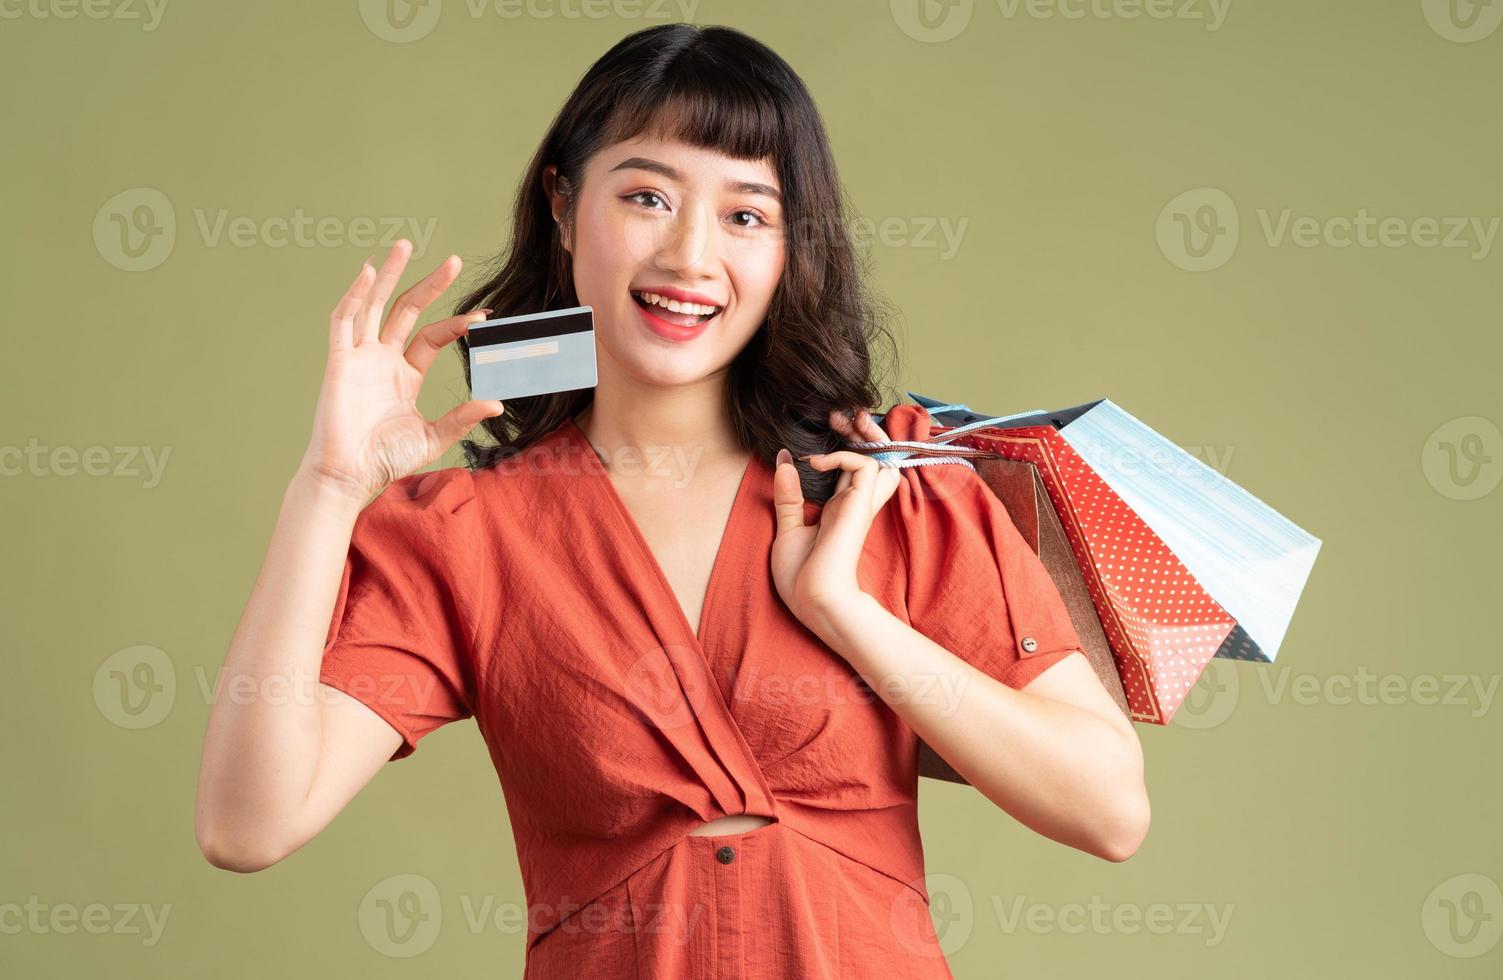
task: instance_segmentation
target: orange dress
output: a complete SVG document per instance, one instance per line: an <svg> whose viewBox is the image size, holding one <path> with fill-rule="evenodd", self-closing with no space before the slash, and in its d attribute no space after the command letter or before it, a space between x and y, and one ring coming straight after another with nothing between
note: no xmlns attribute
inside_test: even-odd
<svg viewBox="0 0 1503 980"><path fill-rule="evenodd" d="M950 977L929 913L917 808L917 736L843 659L792 616L776 592L768 565L775 528L771 463L754 458L745 470L714 563L696 631L581 429L569 419L528 449L487 470L444 469L405 476L371 502L356 523L323 658L321 680L365 702L404 736L392 759L405 758L424 735L451 721L475 717L499 776L514 837L528 909L526 978ZM1043 566L979 476L964 466L911 467L873 525L858 568L858 583L896 616L1002 682L1018 689L1081 646L1062 600ZM893 440L928 436L928 416L919 406L902 405L884 419ZM773 823L731 835L690 835L703 822L733 814L762 815ZM816 521L822 505L810 502L805 516Z"/></svg>

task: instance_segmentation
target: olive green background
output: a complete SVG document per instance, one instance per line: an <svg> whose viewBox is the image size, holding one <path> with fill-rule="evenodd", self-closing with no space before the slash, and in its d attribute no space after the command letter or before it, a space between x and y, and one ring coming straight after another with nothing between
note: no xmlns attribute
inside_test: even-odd
<svg viewBox="0 0 1503 980"><path fill-rule="evenodd" d="M1494 7L1469 29L1420 0L1234 0L1218 19L1208 3L933 3L922 21L915 2L629 4L417 5L406 36L380 3L169 4L156 21L145 6L109 5L95 18L60 0L34 0L0 25L5 124L7 367L3 403L8 634L6 832L0 836L0 974L22 977L521 975L521 886L499 786L473 722L448 727L380 776L316 839L278 866L248 877L211 868L195 848L192 813L209 678L221 663L307 435L322 369L327 311L364 258L390 244L385 217L433 224L404 286L453 251L472 268L504 243L514 185L556 109L587 66L625 33L671 19L740 27L775 48L803 75L822 109L852 202L876 229L867 247L877 288L900 309L905 368L897 386L999 414L1109 397L1321 538L1324 545L1276 666L1215 664L1173 726L1140 725L1154 814L1148 841L1128 863L1110 864L1032 834L969 788L923 781L922 820L935 918L956 977L1495 977L1503 973L1503 863L1497 632L1503 423L1503 248L1430 244L1426 219L1499 221L1503 36ZM416 880L442 925L417 957L378 921L385 899ZM1277 236L1289 219L1391 218L1386 241L1340 247L1344 231ZM217 216L262 223L299 214L330 220L324 242L282 243L275 228L215 236ZM457 357L441 358L421 398L434 417L464 395ZM114 447L169 455L158 477ZM27 445L43 448L37 471L15 465ZM142 907L168 918L153 942ZM91 446L111 465L78 471Z"/></svg>

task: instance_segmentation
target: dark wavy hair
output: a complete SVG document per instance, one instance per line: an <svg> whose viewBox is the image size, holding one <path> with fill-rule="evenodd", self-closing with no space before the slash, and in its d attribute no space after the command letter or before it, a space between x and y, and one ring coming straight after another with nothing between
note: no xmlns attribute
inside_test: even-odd
<svg viewBox="0 0 1503 980"><path fill-rule="evenodd" d="M589 68L556 116L527 169L516 195L511 242L484 270L485 281L457 303L455 314L488 307L496 317L577 306L570 258L553 217L544 178L547 166L557 164L558 190L569 197L561 223L573 229L577 194L587 162L600 150L644 133L711 149L741 160L771 159L783 193L785 265L763 324L729 366L726 407L739 443L770 463L781 446L795 455L836 450L844 443L828 424L831 410L880 409L889 371L896 363L896 348L876 298L864 285L865 261L859 263L848 232L849 207L840 184L821 117L804 83L784 60L764 44L733 28L675 23L648 28L626 36ZM593 388L506 400L506 413L481 423L495 445L464 439L461 444L470 469L486 468L518 452L591 404ZM840 471L821 473L799 464L805 499L824 502L831 494ZM456 343L470 384L467 338Z"/></svg>

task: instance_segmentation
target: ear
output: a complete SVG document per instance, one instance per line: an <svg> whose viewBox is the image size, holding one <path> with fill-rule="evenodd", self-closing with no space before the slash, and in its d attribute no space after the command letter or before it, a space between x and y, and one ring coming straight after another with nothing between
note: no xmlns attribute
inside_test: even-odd
<svg viewBox="0 0 1503 980"><path fill-rule="evenodd" d="M542 176L542 182L553 220L559 227L560 241L565 251L573 254L569 240L568 229L562 221L567 208L569 191L568 182L559 176L556 163L545 166Z"/></svg>

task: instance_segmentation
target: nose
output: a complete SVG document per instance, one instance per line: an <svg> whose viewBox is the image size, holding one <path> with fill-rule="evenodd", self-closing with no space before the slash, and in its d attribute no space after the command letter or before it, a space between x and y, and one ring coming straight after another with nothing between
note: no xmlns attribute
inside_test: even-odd
<svg viewBox="0 0 1503 980"><path fill-rule="evenodd" d="M702 206L685 204L672 221L668 222L662 239L655 251L654 260L658 268L686 280L711 275L713 263L718 259L717 229L713 226L713 217Z"/></svg>

